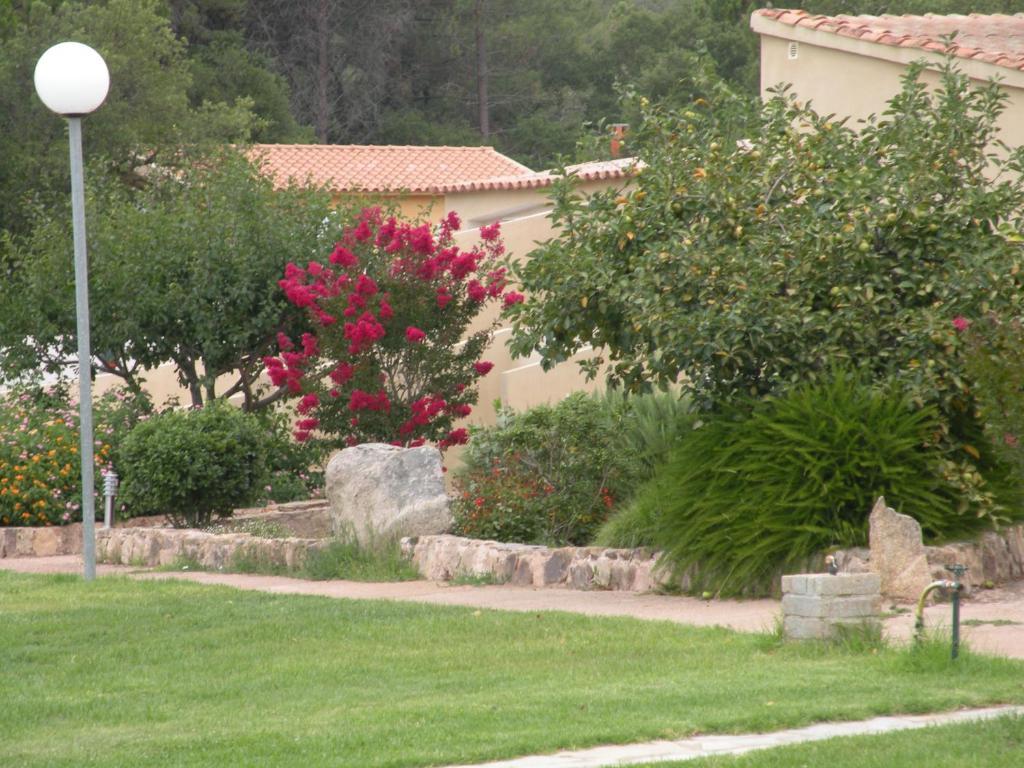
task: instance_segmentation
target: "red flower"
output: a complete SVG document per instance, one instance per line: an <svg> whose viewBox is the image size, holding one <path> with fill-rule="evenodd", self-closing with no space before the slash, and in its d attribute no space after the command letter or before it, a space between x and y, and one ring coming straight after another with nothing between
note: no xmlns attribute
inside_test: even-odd
<svg viewBox="0 0 1024 768"><path fill-rule="evenodd" d="M306 414L321 403L319 397L316 393L309 393L302 397L296 409L299 414Z"/></svg>
<svg viewBox="0 0 1024 768"><path fill-rule="evenodd" d="M405 336L406 340L411 343L419 343L426 339L426 334L421 330L412 326L406 327Z"/></svg>
<svg viewBox="0 0 1024 768"><path fill-rule="evenodd" d="M481 226L479 232L480 238L485 241L491 241L497 239L500 234L500 222L496 222L489 226Z"/></svg>
<svg viewBox="0 0 1024 768"><path fill-rule="evenodd" d="M364 274L359 276L357 280L355 289L358 294L367 295L367 296L376 294L378 291L378 287L375 281L371 278Z"/></svg>
<svg viewBox="0 0 1024 768"><path fill-rule="evenodd" d="M478 375L483 376L490 372L493 369L494 365L492 362L486 361L480 361L474 364L474 369Z"/></svg>
<svg viewBox="0 0 1024 768"><path fill-rule="evenodd" d="M481 302L486 298L487 292L484 286L479 281L474 279L467 283L467 294L472 301Z"/></svg>
<svg viewBox="0 0 1024 768"><path fill-rule="evenodd" d="M952 323L957 332L962 332L968 329L971 323L971 321L962 316L959 315L953 318Z"/></svg>
<svg viewBox="0 0 1024 768"><path fill-rule="evenodd" d="M328 374L333 382L340 385L344 384L350 380L354 374L354 368L350 363L342 362L337 365L337 367Z"/></svg>
<svg viewBox="0 0 1024 768"><path fill-rule="evenodd" d="M504 296L503 303L506 308L516 304L523 303L525 300L525 296L521 293L513 291L509 291Z"/></svg>
<svg viewBox="0 0 1024 768"><path fill-rule="evenodd" d="M329 258L330 262L346 268L352 267L358 265L358 259L351 251L342 244L338 243Z"/></svg>
<svg viewBox="0 0 1024 768"><path fill-rule="evenodd" d="M302 336L302 345L304 354L308 357L312 357L318 355L318 341L316 337L309 333L304 333Z"/></svg>
<svg viewBox="0 0 1024 768"><path fill-rule="evenodd" d="M294 349L294 344L288 336L282 332L278 332L276 337L279 348L283 351L290 351Z"/></svg>

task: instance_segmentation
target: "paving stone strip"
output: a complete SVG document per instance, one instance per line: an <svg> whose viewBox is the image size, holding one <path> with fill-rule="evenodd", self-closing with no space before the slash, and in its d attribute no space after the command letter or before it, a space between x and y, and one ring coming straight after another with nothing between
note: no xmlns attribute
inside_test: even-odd
<svg viewBox="0 0 1024 768"><path fill-rule="evenodd" d="M476 765L450 766L445 768L601 768L659 762L682 761L718 755L737 755L756 750L847 736L884 734L898 731L1010 716L1024 716L1024 706L999 706L983 709L963 710L938 714L878 717L863 721L827 723L769 733L701 736L675 741L658 741L620 746L606 746L576 751L566 751L548 755L531 756Z"/></svg>

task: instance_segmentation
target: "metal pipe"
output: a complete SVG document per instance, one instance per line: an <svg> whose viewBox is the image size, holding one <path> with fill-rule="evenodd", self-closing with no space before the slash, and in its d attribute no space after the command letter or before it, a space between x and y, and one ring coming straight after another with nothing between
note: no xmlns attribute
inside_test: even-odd
<svg viewBox="0 0 1024 768"><path fill-rule="evenodd" d="M84 579L89 582L95 578L95 514L94 491L94 455L91 386L91 361L88 292L88 273L85 222L84 181L80 117L67 117L69 129L75 282L79 376L80 449L82 497L81 501L84 574Z"/></svg>
<svg viewBox="0 0 1024 768"><path fill-rule="evenodd" d="M116 496L118 485L118 475L112 470L108 470L104 477L104 493L105 497L104 520L104 529L110 529L113 523L113 513L114 497Z"/></svg>
<svg viewBox="0 0 1024 768"><path fill-rule="evenodd" d="M953 582L946 580L939 580L933 582L927 586L921 594L917 603L914 635L916 643L920 643L923 639L924 625L924 609L927 598L932 591L940 588L944 588L948 589L953 587Z"/></svg>
<svg viewBox="0 0 1024 768"><path fill-rule="evenodd" d="M928 595L936 589L942 588L951 590L952 614L952 626L951 659L958 659L960 643L960 598L963 587L961 579L968 568L962 564L948 565L945 569L954 574L954 580L939 580L933 582L925 588L918 600L916 614L914 636L915 643L919 643L923 640L924 626L924 608Z"/></svg>

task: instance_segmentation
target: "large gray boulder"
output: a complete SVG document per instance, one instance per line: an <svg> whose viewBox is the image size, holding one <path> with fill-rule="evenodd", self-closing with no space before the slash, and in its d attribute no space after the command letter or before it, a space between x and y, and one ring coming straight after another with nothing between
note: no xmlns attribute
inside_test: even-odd
<svg viewBox="0 0 1024 768"><path fill-rule="evenodd" d="M870 568L881 577L881 594L898 601L915 602L932 580L919 523L911 517L896 512L887 506L884 497L879 497L870 515L869 522Z"/></svg>
<svg viewBox="0 0 1024 768"><path fill-rule="evenodd" d="M328 464L325 475L326 492L332 533L341 536L354 535L359 543L364 545L376 540L446 533L452 522L448 497L444 486L441 453L434 447L403 448L385 444L370 443L347 448L334 454Z"/></svg>

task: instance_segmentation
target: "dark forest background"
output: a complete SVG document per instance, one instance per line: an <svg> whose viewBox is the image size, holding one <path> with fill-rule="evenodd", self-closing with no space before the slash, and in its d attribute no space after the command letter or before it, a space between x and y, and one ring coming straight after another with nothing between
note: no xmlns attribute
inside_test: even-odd
<svg viewBox="0 0 1024 768"><path fill-rule="evenodd" d="M135 170L153 162L174 163L182 147L245 141L398 144L489 144L535 169L549 167L557 157L571 155L582 134L610 123L630 121L620 105L616 84L627 85L653 99L686 100L686 80L702 56L724 80L753 94L757 90L759 42L748 26L751 12L770 3L741 0L263 0L35 0L0 0L0 233L23 232L35 206L46 205L50 190L61 189L66 173L61 123L47 113L34 94L31 77L37 57L55 41L72 38L96 46L107 58L112 74L112 98L88 121L87 152L129 183L140 183ZM966 8L963 0L793 0L784 4L820 13L1024 12L1024 0L978 0Z"/></svg>

